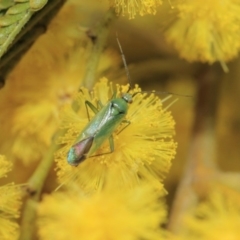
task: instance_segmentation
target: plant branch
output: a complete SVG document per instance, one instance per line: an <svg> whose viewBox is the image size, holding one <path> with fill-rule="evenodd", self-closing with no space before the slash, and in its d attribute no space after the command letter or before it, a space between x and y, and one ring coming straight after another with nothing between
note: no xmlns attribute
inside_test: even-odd
<svg viewBox="0 0 240 240"><path fill-rule="evenodd" d="M84 86L90 90L91 90L96 80L96 74L100 58L106 43L107 38L109 31L110 26L113 21L116 17L116 16L115 12L113 8L110 8L102 20L99 24L96 31L96 34L90 31L88 33L89 37L92 39L93 43L92 51L91 51L86 67L85 75L82 82L83 86Z"/></svg>
<svg viewBox="0 0 240 240"><path fill-rule="evenodd" d="M217 177L218 171L215 161L215 134L214 127L215 129L216 112L220 79L210 67L206 72L197 79L198 85L197 101L195 109L195 119L193 127L190 149L184 173L177 190L172 209L168 226L170 230L176 233L181 229L183 222L183 216L196 205L200 197L206 194L213 180L215 181Z"/></svg>
<svg viewBox="0 0 240 240"><path fill-rule="evenodd" d="M20 235L19 240L30 240L33 238L33 234L35 230L35 224L37 205L40 199L41 194L43 186L51 168L54 160L54 154L59 147L59 143L58 145L55 140L64 133L61 129L55 136L50 147L42 160L39 164L32 176L29 180L28 183L28 190L27 188L29 194L24 207L21 224L21 231Z"/></svg>

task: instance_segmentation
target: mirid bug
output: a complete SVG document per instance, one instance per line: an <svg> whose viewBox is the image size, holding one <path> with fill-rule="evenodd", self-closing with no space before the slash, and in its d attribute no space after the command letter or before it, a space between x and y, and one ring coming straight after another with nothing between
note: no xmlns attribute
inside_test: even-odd
<svg viewBox="0 0 240 240"><path fill-rule="evenodd" d="M128 110L128 104L130 104L134 95L131 95L129 92L131 88L131 81L129 89L126 93L123 93L121 98L116 98L116 94L114 94L110 101L104 106L99 110L92 104L86 100L85 105L90 108L95 114L95 115L89 122L79 135L79 136L76 140L76 142L70 149L67 155L67 160L69 164L73 166L77 166L83 161L91 156L98 150L105 141L105 140L109 139L110 153L114 151L114 143L113 139L112 134L117 127L118 127L120 123L124 122L129 125L129 121L124 120ZM127 65L119 40L117 40L123 60L124 65L127 72L128 78L130 82L130 79L129 73L127 69Z"/></svg>
<svg viewBox="0 0 240 240"><path fill-rule="evenodd" d="M67 160L70 165L74 166L78 166L81 162L90 157L97 156L95 153L102 145L108 138L109 140L110 151L104 154L110 153L114 151L114 143L112 134L122 122L126 124L122 129L123 129L131 123L125 119L126 115L128 111L129 105L133 101L133 97L140 92L136 92L133 94L128 93L132 89L130 75L127 66L125 58L119 41L117 37L117 40L129 82L130 85L128 91L124 93L122 93L122 97L117 98L115 93L105 106L100 106L102 107L99 111L90 101L85 101L86 107L91 109L95 114L95 115L81 132L73 145L69 150L67 154ZM173 101L169 106L173 104L176 101Z"/></svg>

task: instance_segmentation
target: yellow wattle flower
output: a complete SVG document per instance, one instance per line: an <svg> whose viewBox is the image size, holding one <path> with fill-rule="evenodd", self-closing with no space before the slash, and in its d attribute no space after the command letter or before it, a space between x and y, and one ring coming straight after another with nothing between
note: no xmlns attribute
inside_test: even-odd
<svg viewBox="0 0 240 240"><path fill-rule="evenodd" d="M20 202L21 194L19 187L15 185L12 183L6 185L0 186L0 239L3 240L15 240L18 238L19 232L19 227L15 219L19 217ZM4 156L0 155L0 178L5 177L7 172L11 171L12 163L6 160Z"/></svg>
<svg viewBox="0 0 240 240"><path fill-rule="evenodd" d="M199 61L213 63L216 61L224 62L228 61L237 56L240 48L240 44L239 40L240 36L240 2L235 0L210 0L212 1L204 0L175 0L177 1L172 1L175 13L175 17L171 24L166 31L165 34L167 41L174 45L174 46L178 51L181 57L182 57L189 61Z"/></svg>
<svg viewBox="0 0 240 240"><path fill-rule="evenodd" d="M240 216L240 206L239 202L240 196L239 194L232 194L220 192L219 190L215 190L215 191L211 193L207 201L200 204L195 210L193 215L186 216L185 226L182 230L182 239L207 240L239 240Z"/></svg>
<svg viewBox="0 0 240 240"><path fill-rule="evenodd" d="M10 171L12 167L12 163L9 161L7 161L3 155L0 155L0 178L6 177L6 174Z"/></svg>
<svg viewBox="0 0 240 240"><path fill-rule="evenodd" d="M132 189L119 191L116 187L111 187L92 195L84 195L79 188L76 188L62 192L56 192L50 195L44 197L38 209L38 223L40 240L50 240L48 239L61 240L68 239L75 240L79 239L84 240L104 240L109 239L120 240L149 239L153 240L166 239L161 237L166 233L159 227L166 221L166 207L160 199L161 195L150 186L145 184Z"/></svg>
<svg viewBox="0 0 240 240"><path fill-rule="evenodd" d="M129 16L129 19L133 19L138 13L142 16L146 14L151 14L155 15L157 6L161 5L162 4L162 0L110 0L112 6L115 7L117 14L120 14L124 16L126 12Z"/></svg>
<svg viewBox="0 0 240 240"><path fill-rule="evenodd" d="M133 101L129 106L128 112L126 118L131 123L125 128L126 124L122 123L113 134L114 144L114 150L111 154L108 140L92 155L99 155L95 157L93 156L85 160L76 167L70 166L67 162L67 153L76 140L79 134L88 122L88 118L85 103L86 99L96 106L99 101L104 105L109 101L113 95L113 86L107 82L107 79L103 79L96 84L91 94L84 88L78 93L77 100L79 108L76 114L72 109L70 105L65 111L65 116L63 120L62 127L67 130L65 136L60 139L60 143L65 145L58 153L56 158L58 171L57 173L60 184L76 182L87 191L98 190L104 186L108 177L120 187L130 187L138 184L143 180L147 180L162 188L161 181L169 170L171 162L175 155L176 145L172 138L174 134L174 122L170 113L163 108L161 100L153 94L149 95L141 93L141 89L136 87L129 93L140 92L134 96ZM121 87L117 85L117 93L119 98L121 92L127 92L128 85ZM90 109L90 119L94 114Z"/></svg>

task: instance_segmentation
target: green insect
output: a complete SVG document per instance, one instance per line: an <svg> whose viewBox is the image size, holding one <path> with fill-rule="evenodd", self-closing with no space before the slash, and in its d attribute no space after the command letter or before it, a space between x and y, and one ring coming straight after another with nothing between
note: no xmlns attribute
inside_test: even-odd
<svg viewBox="0 0 240 240"><path fill-rule="evenodd" d="M125 121L126 126L131 123L124 119L128 110L128 104L132 103L132 98L138 93L134 93L132 96L129 92L131 85L127 93L123 93L121 98L116 98L116 92L110 101L104 106L99 110L91 103L88 101L85 102L86 106L91 108L95 115L89 122L79 135L77 139L75 144L71 147L67 155L67 160L69 164L73 166L77 166L83 161L91 156L98 150L105 141L109 138L110 152L114 152L114 143L112 134L121 123ZM128 72L125 58L120 44L118 38L117 41L120 49L124 64L127 71L127 75L129 80L130 80L129 72Z"/></svg>
<svg viewBox="0 0 240 240"><path fill-rule="evenodd" d="M122 94L122 98L116 98L116 92L113 96L109 102L99 110L91 103L88 101L85 102L86 107L88 112L88 107L96 114L89 122L79 135L75 143L68 152L67 156L67 160L69 164L73 166L77 166L83 161L88 158L92 156L96 156L98 155L93 155L102 145L105 141L105 140L109 139L110 153L114 151L114 143L112 134L121 123L125 123L125 125L120 132L131 123L125 119L128 110L129 104L133 102L133 97L140 92L136 92L133 94L128 93L131 89L131 80L124 55L118 38L117 37L117 42L120 50L124 65L126 71L130 86L127 92ZM186 95L174 94L175 95L189 97L191 96ZM165 94L170 92L160 92ZM170 104L172 105L177 99Z"/></svg>

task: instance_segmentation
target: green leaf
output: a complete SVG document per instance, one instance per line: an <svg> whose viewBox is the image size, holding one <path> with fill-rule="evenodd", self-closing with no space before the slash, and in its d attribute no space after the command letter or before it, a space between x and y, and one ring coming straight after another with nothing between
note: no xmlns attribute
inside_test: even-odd
<svg viewBox="0 0 240 240"><path fill-rule="evenodd" d="M37 11L44 7L48 1L49 0L29 0L30 8L32 11Z"/></svg>
<svg viewBox="0 0 240 240"><path fill-rule="evenodd" d="M26 16L26 12L24 12L22 13L13 15L9 15L1 16L0 19L0 27L5 27L13 24L17 22L23 18L24 16L25 14Z"/></svg>
<svg viewBox="0 0 240 240"><path fill-rule="evenodd" d="M0 0L0 10L7 9L13 5L14 5L14 1L12 0Z"/></svg>
<svg viewBox="0 0 240 240"><path fill-rule="evenodd" d="M13 30L15 28L15 24L11 25L7 27L4 27L0 28L0 45L4 44L4 43L7 39L9 35Z"/></svg>
<svg viewBox="0 0 240 240"><path fill-rule="evenodd" d="M16 4L8 9L6 13L7 14L9 15L18 14L22 12L27 10L28 8L29 10L29 3L27 2L28 3L24 3Z"/></svg>

